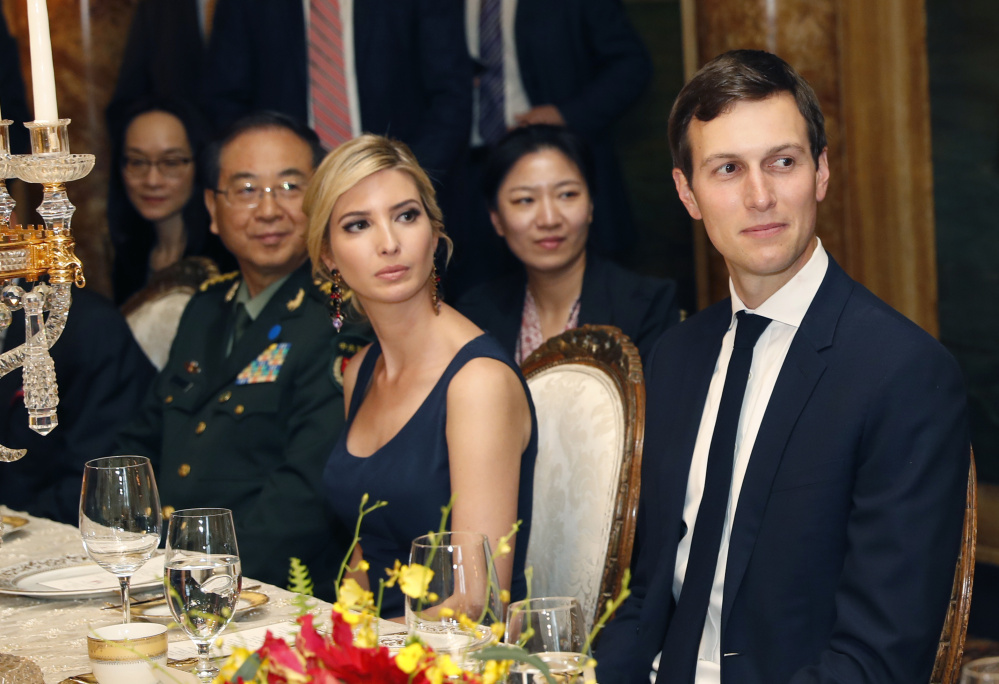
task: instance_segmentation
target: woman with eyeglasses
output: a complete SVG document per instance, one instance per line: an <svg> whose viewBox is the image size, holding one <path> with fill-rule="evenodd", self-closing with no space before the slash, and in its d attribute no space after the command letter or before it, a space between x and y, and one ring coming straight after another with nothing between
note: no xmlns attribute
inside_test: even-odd
<svg viewBox="0 0 999 684"><path fill-rule="evenodd" d="M115 143L115 157L118 161L117 171L112 174L108 202L109 231L115 251L112 274L115 301L120 304L146 284L150 276L177 263L187 256L204 255L221 262L220 267L232 267L232 261L217 239L208 232L209 223L197 177L197 157L209 138L209 132L199 113L185 102L148 100L136 104L125 118L124 128Z"/></svg>

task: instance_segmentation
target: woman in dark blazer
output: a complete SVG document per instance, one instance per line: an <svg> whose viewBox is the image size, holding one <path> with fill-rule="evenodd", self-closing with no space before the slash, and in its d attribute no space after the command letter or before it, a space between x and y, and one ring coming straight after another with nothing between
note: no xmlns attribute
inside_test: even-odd
<svg viewBox="0 0 999 684"><path fill-rule="evenodd" d="M587 252L586 246L593 215L593 165L585 142L562 126L536 125L514 129L499 142L487 160L482 183L493 226L522 265L518 271L473 289L459 300L457 308L479 326L491 332L519 363L547 339L572 328L587 324L616 325L635 342L643 359L663 330L679 321L674 281L638 275Z"/></svg>

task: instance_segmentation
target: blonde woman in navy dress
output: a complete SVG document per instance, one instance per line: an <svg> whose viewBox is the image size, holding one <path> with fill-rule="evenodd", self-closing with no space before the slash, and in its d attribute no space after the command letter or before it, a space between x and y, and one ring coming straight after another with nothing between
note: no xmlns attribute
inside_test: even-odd
<svg viewBox="0 0 999 684"><path fill-rule="evenodd" d="M343 376L347 422L327 465L323 482L336 517L353 530L362 493L389 504L364 518L360 546L373 590L395 559L407 560L411 539L438 528L441 508L456 494L449 529L484 532L494 548L518 519L524 521L511 554L497 561L498 581L516 597L524 594L523 564L527 544L537 431L533 407L521 373L497 342L439 298L434 257L450 250L432 185L405 144L379 136L365 135L341 145L323 161L310 184L304 204L310 219L308 247L316 275L325 279L369 319L378 340L353 357ZM402 594L387 589L382 608L384 618L403 614Z"/></svg>

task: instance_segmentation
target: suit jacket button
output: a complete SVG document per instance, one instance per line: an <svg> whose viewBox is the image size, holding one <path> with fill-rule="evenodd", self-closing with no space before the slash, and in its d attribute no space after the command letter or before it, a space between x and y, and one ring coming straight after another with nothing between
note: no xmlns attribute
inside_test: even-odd
<svg viewBox="0 0 999 684"><path fill-rule="evenodd" d="M230 400L232 395L231 391L227 390L220 395L218 399L219 403L224 403Z"/></svg>
<svg viewBox="0 0 999 684"><path fill-rule="evenodd" d="M175 507L168 505L162 507L162 515L164 519L169 519L175 511Z"/></svg>
<svg viewBox="0 0 999 684"><path fill-rule="evenodd" d="M245 407L244 406L240 404L235 407L234 412L236 415L240 415L244 413L245 409Z"/></svg>
<svg viewBox="0 0 999 684"><path fill-rule="evenodd" d="M207 427L206 423L202 421L198 423L194 432L198 435L202 434L206 429Z"/></svg>
<svg viewBox="0 0 999 684"><path fill-rule="evenodd" d="M191 360L185 364L186 371L190 374L195 374L201 372L200 365L197 360Z"/></svg>
<svg viewBox="0 0 999 684"><path fill-rule="evenodd" d="M185 463L181 465L178 469L178 475L181 477L187 477L191 470L191 466Z"/></svg>
<svg viewBox="0 0 999 684"><path fill-rule="evenodd" d="M167 404L169 404L173 402L173 396L171 395L167 395L169 396L165 397L164 402Z"/></svg>

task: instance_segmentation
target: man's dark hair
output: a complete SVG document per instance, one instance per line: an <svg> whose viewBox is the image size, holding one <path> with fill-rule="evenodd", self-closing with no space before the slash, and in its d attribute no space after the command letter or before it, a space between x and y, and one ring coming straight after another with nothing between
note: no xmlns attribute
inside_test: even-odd
<svg viewBox="0 0 999 684"><path fill-rule="evenodd" d="M669 118L668 136L675 167L680 168L688 182L692 182L692 160L688 134L689 125L693 119L708 122L723 114L739 101L759 101L784 92L794 97L799 111L806 121L812 156L816 163L827 144L823 117L815 91L787 62L768 52L756 50L734 50L722 54L705 64L681 91L674 104Z"/></svg>
<svg viewBox="0 0 999 684"><path fill-rule="evenodd" d="M489 208L494 211L497 207L497 196L500 187L514 165L524 156L545 149L551 149L561 152L578 168L586 183L591 197L596 193L592 155L588 145L578 136L565 127L545 124L537 124L513 129L502 138L489 153L483 170L481 188Z"/></svg>
<svg viewBox="0 0 999 684"><path fill-rule="evenodd" d="M310 128L297 119L276 111L266 110L252 113L241 118L228 127L222 136L211 143L205 151L203 159L203 176L207 188L218 189L220 173L220 159L222 151L236 138L245 133L251 131L277 128L287 130L295 135L308 145L312 152L314 168L318 167L326 153L317 134Z"/></svg>

